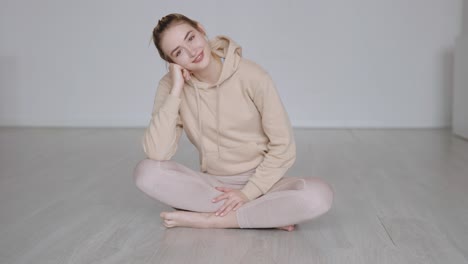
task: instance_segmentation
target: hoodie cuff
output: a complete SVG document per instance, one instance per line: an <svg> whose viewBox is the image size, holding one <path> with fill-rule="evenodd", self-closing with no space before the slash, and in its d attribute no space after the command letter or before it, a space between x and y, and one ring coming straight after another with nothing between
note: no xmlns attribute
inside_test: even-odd
<svg viewBox="0 0 468 264"><path fill-rule="evenodd" d="M250 181L247 182L247 183L240 191L251 201L257 198L263 194L261 190L253 183Z"/></svg>
<svg viewBox="0 0 468 264"><path fill-rule="evenodd" d="M161 105L161 110L163 110L170 113L177 114L178 114L181 101L181 99L175 95L169 94L166 98L162 106Z"/></svg>

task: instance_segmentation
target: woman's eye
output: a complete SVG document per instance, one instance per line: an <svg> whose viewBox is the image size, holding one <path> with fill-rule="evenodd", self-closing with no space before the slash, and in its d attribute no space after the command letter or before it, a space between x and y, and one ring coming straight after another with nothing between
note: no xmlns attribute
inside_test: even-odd
<svg viewBox="0 0 468 264"><path fill-rule="evenodd" d="M180 54L182 52L180 51L181 50L177 51L175 55L176 55L177 58Z"/></svg>
<svg viewBox="0 0 468 264"><path fill-rule="evenodd" d="M190 41L191 41L196 37L194 35L190 37L189 40Z"/></svg>

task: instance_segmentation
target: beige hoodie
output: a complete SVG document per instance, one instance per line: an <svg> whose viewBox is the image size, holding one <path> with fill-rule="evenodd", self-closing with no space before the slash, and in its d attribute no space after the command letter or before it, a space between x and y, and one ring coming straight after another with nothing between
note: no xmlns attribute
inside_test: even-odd
<svg viewBox="0 0 468 264"><path fill-rule="evenodd" d="M169 72L161 79L156 93L151 120L142 140L144 151L151 160L170 160L176 152L179 139L183 130L199 152L201 171L215 175L235 175L256 168L255 172L241 191L251 200L265 194L285 173L294 163L296 156L296 147L289 119L273 82L268 73L255 63L242 57L242 48L227 36L218 36L210 41L212 52L225 59L219 79L214 85L201 82L192 76L192 80L186 82L180 97L171 95L172 82Z"/></svg>

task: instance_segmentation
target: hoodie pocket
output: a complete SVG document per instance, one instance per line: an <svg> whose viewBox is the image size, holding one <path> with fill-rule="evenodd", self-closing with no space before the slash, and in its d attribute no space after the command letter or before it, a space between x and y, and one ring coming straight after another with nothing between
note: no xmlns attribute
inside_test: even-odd
<svg viewBox="0 0 468 264"><path fill-rule="evenodd" d="M206 157L207 167L208 173L218 175L231 175L238 174L257 167L263 160L264 156L264 150L254 142L249 142L234 148L225 149L220 152L218 156L218 151L206 153Z"/></svg>

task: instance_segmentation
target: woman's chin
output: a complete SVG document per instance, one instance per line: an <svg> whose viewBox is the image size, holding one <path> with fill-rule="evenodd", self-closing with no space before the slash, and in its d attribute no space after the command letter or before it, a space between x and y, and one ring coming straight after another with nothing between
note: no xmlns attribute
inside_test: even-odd
<svg viewBox="0 0 468 264"><path fill-rule="evenodd" d="M203 62L201 63L200 63L193 65L189 71L192 72L199 72L205 70L208 66L209 63Z"/></svg>

